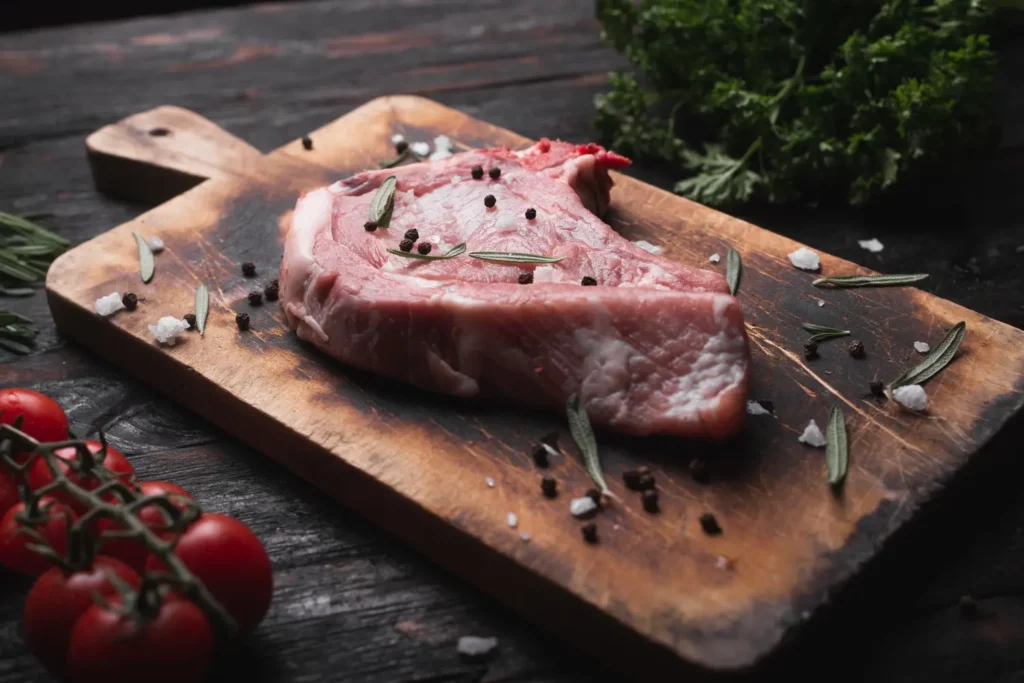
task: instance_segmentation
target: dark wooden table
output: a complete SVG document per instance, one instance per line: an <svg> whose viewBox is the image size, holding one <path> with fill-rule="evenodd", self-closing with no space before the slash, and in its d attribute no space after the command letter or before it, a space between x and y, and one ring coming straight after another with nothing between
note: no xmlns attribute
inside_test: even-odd
<svg viewBox="0 0 1024 683"><path fill-rule="evenodd" d="M45 222L77 244L146 209L104 198L92 186L82 144L86 134L107 123L162 103L190 107L267 152L376 96L395 92L425 95L528 136L589 140L593 98L622 59L600 44L591 1L382 0L267 5L0 35L0 210L53 214ZM141 477L178 481L209 509L234 514L256 530L273 557L278 587L269 617L244 649L221 657L214 680L237 674L250 681L559 681L604 679L602 670L397 543L282 469L58 336L42 295L0 303L35 319L41 330L37 352L26 358L0 354L0 386L31 386L58 398L79 434L104 429L114 446L130 455ZM1024 682L1024 468L1006 451L894 560L848 591L820 628L753 677L811 669L827 680ZM956 201L870 214L843 210L761 210L744 217L829 252L888 272L930 272L930 290L1007 323L1024 327L1024 208L1024 52L1019 35L1003 36L1000 105L1005 137L1000 152L974 163ZM24 647L18 623L26 584L5 574L0 577L0 682L48 680ZM498 635L501 651L487 663L461 660L454 649L459 635ZM968 593L981 604L978 618L963 618L957 604ZM856 240L879 236L887 248L876 256L860 249ZM639 167L632 172L667 186L669 178Z"/></svg>

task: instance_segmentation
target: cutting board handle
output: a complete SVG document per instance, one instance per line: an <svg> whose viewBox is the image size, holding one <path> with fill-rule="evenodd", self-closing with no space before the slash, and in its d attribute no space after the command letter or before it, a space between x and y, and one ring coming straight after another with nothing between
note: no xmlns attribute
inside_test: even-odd
<svg viewBox="0 0 1024 683"><path fill-rule="evenodd" d="M87 152L96 188L112 197L151 204L162 203L188 190L206 179L230 176L244 176L258 166L262 155L259 151L202 116L183 108L172 106L162 106L129 117L96 131L86 139Z"/></svg>

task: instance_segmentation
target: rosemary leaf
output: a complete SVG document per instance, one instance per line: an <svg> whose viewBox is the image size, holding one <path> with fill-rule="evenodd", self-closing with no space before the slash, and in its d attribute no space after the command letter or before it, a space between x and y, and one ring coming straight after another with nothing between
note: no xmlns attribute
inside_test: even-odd
<svg viewBox="0 0 1024 683"><path fill-rule="evenodd" d="M578 394L574 394L568 399L567 410L570 432L582 455L587 470L593 480L603 494L611 494L603 475L603 471L599 457L596 441L590 422L585 410L581 408Z"/></svg>
<svg viewBox="0 0 1024 683"><path fill-rule="evenodd" d="M0 296L23 297L32 296L36 290L27 287L11 288L0 286Z"/></svg>
<svg viewBox="0 0 1024 683"><path fill-rule="evenodd" d="M0 332L0 347L19 355L27 355L33 350L31 346L6 338Z"/></svg>
<svg viewBox="0 0 1024 683"><path fill-rule="evenodd" d="M562 257L556 257L532 254L512 252L499 252L484 251L480 252L472 252L468 254L471 257L491 262L517 264L526 263L537 263L546 264L557 263L565 259Z"/></svg>
<svg viewBox="0 0 1024 683"><path fill-rule="evenodd" d="M830 411L826 437L826 459L828 483L833 486L837 486L845 479L848 468L848 442L844 414L839 406L833 406Z"/></svg>
<svg viewBox="0 0 1024 683"><path fill-rule="evenodd" d="M814 334L808 340L808 342L817 342L833 338L843 337L851 334L850 330L843 330L815 324L811 323L802 323L802 328Z"/></svg>
<svg viewBox="0 0 1024 683"><path fill-rule="evenodd" d="M146 239L140 235L137 231L133 231L133 235L137 244L139 256L141 280L145 283L150 282L153 278L155 267L154 256L150 246Z"/></svg>
<svg viewBox="0 0 1024 683"><path fill-rule="evenodd" d="M39 225L28 220L24 217L2 212L0 212L0 226L21 235L29 238L35 243L48 243L63 250L71 245L67 240Z"/></svg>
<svg viewBox="0 0 1024 683"><path fill-rule="evenodd" d="M379 227L386 228L389 226L393 211L394 205L394 194L397 183L397 177L392 175L387 177L382 183L375 194L371 202L369 210L369 220L376 223Z"/></svg>
<svg viewBox="0 0 1024 683"><path fill-rule="evenodd" d="M966 321L961 321L952 327L941 341L925 358L921 363L905 373L891 383L890 391L899 387L914 384L922 384L933 377L946 367L953 359L966 333Z"/></svg>
<svg viewBox="0 0 1024 683"><path fill-rule="evenodd" d="M205 329L209 308L209 291L205 284L200 284L195 293L195 304L196 328L201 336Z"/></svg>
<svg viewBox="0 0 1024 683"><path fill-rule="evenodd" d="M462 255L466 250L466 243L461 243L449 249L449 251L442 255L419 254L418 252L406 252L394 249L387 249L388 253L405 258L423 260L444 260L453 258Z"/></svg>
<svg viewBox="0 0 1024 683"><path fill-rule="evenodd" d="M32 324L32 320L22 315L12 311L0 310L0 326L3 326L18 323Z"/></svg>
<svg viewBox="0 0 1024 683"><path fill-rule="evenodd" d="M739 287L742 271L742 266L740 254L734 249L730 248L727 254L726 265L726 279L731 294L735 296Z"/></svg>
<svg viewBox="0 0 1024 683"><path fill-rule="evenodd" d="M926 279L929 274L898 274L894 275L841 276L819 278L813 281L814 286L823 287L827 286L837 288L871 287L894 286L908 285Z"/></svg>
<svg viewBox="0 0 1024 683"><path fill-rule="evenodd" d="M33 328L29 327L32 321L28 318L12 311L0 310L0 347L17 354L23 355L30 353L35 343L34 338L37 333Z"/></svg>
<svg viewBox="0 0 1024 683"><path fill-rule="evenodd" d="M422 162L427 158L415 152L408 146L404 151L400 153L393 159L383 162L379 165L381 169L393 168L410 159L416 162Z"/></svg>

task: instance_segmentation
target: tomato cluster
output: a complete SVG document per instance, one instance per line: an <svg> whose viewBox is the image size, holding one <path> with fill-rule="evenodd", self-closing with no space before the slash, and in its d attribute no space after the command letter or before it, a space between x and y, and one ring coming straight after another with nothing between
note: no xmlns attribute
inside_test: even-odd
<svg viewBox="0 0 1024 683"><path fill-rule="evenodd" d="M189 494L171 482L136 481L133 467L123 455L108 445L88 440L85 445L99 469L84 466L75 447L53 449L51 458L16 452L11 459L25 471L0 463L0 566L37 579L25 603L24 624L27 645L51 673L76 683L136 681L144 670L146 681L201 681L219 635L217 623L195 598L196 585L181 586L166 577L184 570L227 615L235 628L226 636L237 639L255 628L269 609L273 586L271 562L261 542L245 524L225 515L200 512ZM68 440L68 420L58 404L44 394L24 389L0 389L0 424L10 424L43 444ZM54 482L55 473L99 505L116 504L119 515L87 516L92 508L81 494L73 496L59 484L40 494L33 493ZM158 496L164 507L153 503L131 506L109 490L111 480L122 483L138 499ZM131 515L152 531L152 543L125 536L125 525L138 525L125 515ZM166 506L182 511L185 524L170 524ZM82 554L82 538L92 539L94 551ZM170 556L160 547L171 542Z"/></svg>

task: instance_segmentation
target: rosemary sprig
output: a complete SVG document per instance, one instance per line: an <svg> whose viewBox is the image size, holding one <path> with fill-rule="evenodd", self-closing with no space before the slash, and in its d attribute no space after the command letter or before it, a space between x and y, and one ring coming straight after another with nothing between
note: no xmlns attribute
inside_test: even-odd
<svg viewBox="0 0 1024 683"><path fill-rule="evenodd" d="M446 260L462 255L466 250L466 243L461 243L449 249L449 251L442 255L421 254L417 252L406 252L394 249L387 249L388 253L405 258L423 260Z"/></svg>
<svg viewBox="0 0 1024 683"><path fill-rule="evenodd" d="M941 341L925 358L920 364L909 370L891 383L889 387L890 391L899 387L914 384L922 384L933 377L946 367L954 358L966 333L966 321L961 321L952 327Z"/></svg>
<svg viewBox="0 0 1024 683"><path fill-rule="evenodd" d="M828 483L834 487L839 485L845 479L848 468L848 442L844 414L839 406L833 406L830 411L826 437L826 459Z"/></svg>
<svg viewBox="0 0 1024 683"><path fill-rule="evenodd" d="M0 285L6 280L22 283L34 283L44 278L50 263L68 248L69 242L63 238L21 216L0 211ZM0 286L0 293L15 296L28 296L22 293L7 293L11 291ZM13 292L24 292L24 289L13 288Z"/></svg>
<svg viewBox="0 0 1024 683"><path fill-rule="evenodd" d="M32 351L35 343L35 338L37 331L30 326L32 323L31 319L14 312L0 309L0 347L20 355L26 355Z"/></svg>
<svg viewBox="0 0 1024 683"><path fill-rule="evenodd" d="M394 195L397 184L397 177L392 175L387 177L382 183L376 192L371 202L369 210L369 221L376 223L378 227L387 228L392 217L394 206Z"/></svg>
<svg viewBox="0 0 1024 683"><path fill-rule="evenodd" d="M742 273L742 264L740 255L735 249L730 248L727 254L726 265L726 279L731 294L735 296L738 290Z"/></svg>
<svg viewBox="0 0 1024 683"><path fill-rule="evenodd" d="M204 332L209 310L209 291L205 284L200 284L195 293L195 305L196 327L201 336Z"/></svg>
<svg viewBox="0 0 1024 683"><path fill-rule="evenodd" d="M818 342L828 339L841 337L850 335L852 331L845 330L809 323L803 323L802 328L812 333L812 335L807 342Z"/></svg>
<svg viewBox="0 0 1024 683"><path fill-rule="evenodd" d="M425 161L426 157L415 152L409 146L394 158L390 160L381 163L379 168L386 169L395 167L410 159L416 162L420 162Z"/></svg>
<svg viewBox="0 0 1024 683"><path fill-rule="evenodd" d="M153 278L155 267L154 256L151 248L147 240L136 231L132 232L137 245L140 264L140 272L141 278L144 283L150 282Z"/></svg>
<svg viewBox="0 0 1024 683"><path fill-rule="evenodd" d="M570 432L582 455L587 471L603 495L612 495L605 481L597 447L595 436L585 409L581 408L578 394L574 394L568 399L567 410Z"/></svg>
<svg viewBox="0 0 1024 683"><path fill-rule="evenodd" d="M562 257L556 257L524 253L509 252L480 251L467 254L471 257L491 262L517 264L528 263L535 263L548 264L557 263L565 259Z"/></svg>
<svg viewBox="0 0 1024 683"><path fill-rule="evenodd" d="M839 276L818 278L811 283L815 286L822 287L844 288L867 287L898 286L916 283L927 278L929 274L898 274L894 275Z"/></svg>

